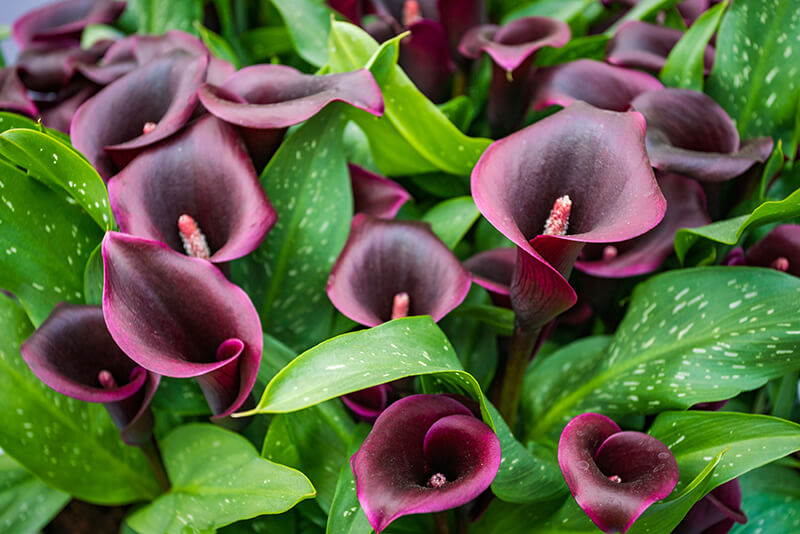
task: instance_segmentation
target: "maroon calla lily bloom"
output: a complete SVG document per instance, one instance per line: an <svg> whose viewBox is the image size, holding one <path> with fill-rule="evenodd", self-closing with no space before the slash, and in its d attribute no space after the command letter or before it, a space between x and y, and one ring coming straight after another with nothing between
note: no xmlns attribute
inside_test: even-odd
<svg viewBox="0 0 800 534"><path fill-rule="evenodd" d="M658 91L651 91L640 95L633 100L632 108L644 115L647 123L647 151L653 167L663 171L681 174L703 181L718 182L739 176L755 163L765 161L771 153L773 142L769 137L755 138L741 142L734 123L722 108L710 97L700 92L687 89L668 88Z"/></svg>
<svg viewBox="0 0 800 534"><path fill-rule="evenodd" d="M430 315L437 322L463 301L471 284L470 276L447 246L432 232L429 225L422 222L384 220L358 213L353 219L348 240L332 270L326 288L330 300L339 311L356 322L372 327L392 319L412 315Z"/></svg>
<svg viewBox="0 0 800 534"><path fill-rule="evenodd" d="M639 113L621 113L599 110L581 102L576 102L567 108L491 145L484 153L472 173L472 193L478 209L499 231L518 246L518 258L511 290L511 298L519 326L526 330L537 329L574 304L576 296L566 279L578 254L585 243L611 243L631 239L653 228L662 219L667 204L658 186L647 158L644 141L645 120Z"/></svg>
<svg viewBox="0 0 800 534"><path fill-rule="evenodd" d="M558 446L558 462L567 484L578 504L594 523L604 532L626 532L637 518L653 503L668 496L677 484L679 476L678 466L671 450L659 440L641 432L623 431L608 417L594 413L586 413L573 418L562 431Z"/></svg>
<svg viewBox="0 0 800 534"><path fill-rule="evenodd" d="M5 67L0 70L0 109L25 114L31 116L36 116L38 112L37 106L30 98L26 89L20 80L18 72L15 67Z"/></svg>
<svg viewBox="0 0 800 534"><path fill-rule="evenodd" d="M61 46L73 44L79 45L82 32L86 26L96 24L107 24L113 22L124 10L126 3L122 1L98 0L67 0L48 5L28 12L14 22L12 29L12 35L22 50L34 43L45 43Z"/></svg>
<svg viewBox="0 0 800 534"><path fill-rule="evenodd" d="M493 69L487 111L489 122L496 136L502 136L513 130L522 121L530 99L531 91L528 81L536 52L545 46L560 47L566 44L571 36L569 26L562 21L545 17L525 17L513 21L501 27L494 25L485 25L474 27L465 34L459 46L459 50L465 57L478 58L483 51L493 59Z"/></svg>
<svg viewBox="0 0 800 534"><path fill-rule="evenodd" d="M52 97L45 100L35 100L42 121L45 126L67 133L69 132L71 122L78 109L100 89L97 85L79 76L75 76L69 84L50 96Z"/></svg>
<svg viewBox="0 0 800 534"><path fill-rule="evenodd" d="M450 93L448 82L456 69L456 65L452 59L445 31L440 23L430 19L421 19L407 26L410 34L400 42L399 64L421 92L434 102L444 102Z"/></svg>
<svg viewBox="0 0 800 534"><path fill-rule="evenodd" d="M607 61L616 65L633 68L639 68L655 72L659 72L663 67L671 50L685 33L680 30L639 21L629 21L620 26L613 38L609 42L607 48ZM713 65L715 52L713 47L707 44L704 54L704 73L709 74Z"/></svg>
<svg viewBox="0 0 800 534"><path fill-rule="evenodd" d="M776 227L763 238L747 250L744 256L744 264L773 268L800 277L800 224L784 224Z"/></svg>
<svg viewBox="0 0 800 534"><path fill-rule="evenodd" d="M741 509L742 499L741 491L738 479L734 479L717 487L694 505L678 526L674 529L672 534L727 534L733 527L735 523L743 524L747 522L747 517Z"/></svg>
<svg viewBox="0 0 800 534"><path fill-rule="evenodd" d="M663 89L663 85L655 77L640 71L618 67L601 62L588 59L582 59L539 70L534 77L535 86L533 100L533 110L540 110L554 104L565 107L577 100L583 101L597 108L615 111L627 111L633 99L640 94L649 91Z"/></svg>
<svg viewBox="0 0 800 534"><path fill-rule="evenodd" d="M215 416L220 417L230 415L247 400L254 385L262 352L263 340L259 317L250 299L239 287L227 281L220 271L208 261L181 255L158 242L109 231L102 243L105 279L103 295L103 311L108 329L118 346L133 360L146 369L170 377L196 377Z"/></svg>
<svg viewBox="0 0 800 534"><path fill-rule="evenodd" d="M510 308L511 302L509 297L510 289L517 258L517 252L515 248L497 248L478 253L465 261L464 266L472 275L472 281L486 289L495 305Z"/></svg>
<svg viewBox="0 0 800 534"><path fill-rule="evenodd" d="M348 164L353 194L354 208L354 213L364 213L379 218L390 219L394 217L402 206L411 198L408 192L397 183L389 179L371 172L355 164Z"/></svg>
<svg viewBox="0 0 800 534"><path fill-rule="evenodd" d="M358 419L372 424L377 418L389 405L392 389L389 384L381 384L342 396L341 399L346 406L355 414Z"/></svg>
<svg viewBox="0 0 800 534"><path fill-rule="evenodd" d="M575 268L588 274L599 277L618 278L641 275L655 271L674 250L674 236L679 228L692 228L708 224L712 221L706 212L705 195L701 186L696 181L677 175L658 175L658 184L667 201L667 209L664 217L658 225L646 233L633 239L617 243L586 245L575 263Z"/></svg>
<svg viewBox="0 0 800 534"><path fill-rule="evenodd" d="M70 130L74 146L92 163L102 177L107 180L132 159L139 150L173 134L189 121L197 105L196 91L205 78L208 61L208 56L194 56L181 51L174 51L157 58L124 76L106 87L82 105L75 114Z"/></svg>
<svg viewBox="0 0 800 534"><path fill-rule="evenodd" d="M403 515L443 511L462 505L477 497L490 486L498 471L501 459L501 451L499 441L491 428L476 417L471 410L459 401L447 396L422 394L409 396L394 403L378 417L372 430L360 448L352 457L351 464L356 481L357 496L371 526L379 533L393 521Z"/></svg>
<svg viewBox="0 0 800 534"><path fill-rule="evenodd" d="M122 440L130 445L142 445L150 439L153 427L153 417L149 406L160 379L159 375L145 370L125 355L115 343L108 331L100 307L60 303L53 310L46 320L21 346L21 355L33 372L46 384L57 392L83 401L104 403L115 424L120 428Z"/></svg>
<svg viewBox="0 0 800 534"><path fill-rule="evenodd" d="M180 252L194 245L182 231L180 217L191 217L205 242L206 252L198 255L216 263L225 262L244 256L256 249L277 219L277 214L264 193L244 145L234 127L212 116L204 116L173 136L140 152L135 159L108 182L109 197L115 218L123 232L159 241Z"/></svg>
<svg viewBox="0 0 800 534"><path fill-rule="evenodd" d="M19 56L16 64L19 70L20 78L27 89L43 93L57 91L69 83L77 71L77 65L81 62L92 62L100 58L109 46L110 41L102 41L95 44L89 49L84 49L77 46L68 48L33 47L22 51Z"/></svg>

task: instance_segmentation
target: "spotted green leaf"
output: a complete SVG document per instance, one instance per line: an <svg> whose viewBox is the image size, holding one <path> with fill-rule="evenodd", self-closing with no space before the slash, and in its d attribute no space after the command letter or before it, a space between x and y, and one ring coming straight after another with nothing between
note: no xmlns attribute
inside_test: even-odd
<svg viewBox="0 0 800 534"><path fill-rule="evenodd" d="M305 60L314 66L319 67L326 64L328 60L326 45L331 26L331 16L332 12L322 0L270 0L283 18L296 51Z"/></svg>
<svg viewBox="0 0 800 534"><path fill-rule="evenodd" d="M800 279L771 269L747 267L709 267L673 271L654 277L637 287L626 315L607 347L602 347L607 338L588 338L566 346L536 367L526 381L525 406L529 424L528 437L557 436L564 424L577 414L590 411L608 415L647 414L672 409L684 409L696 403L728 399L742 391L754 389L800 366ZM583 358L576 356L582 350Z"/></svg>
<svg viewBox="0 0 800 534"><path fill-rule="evenodd" d="M326 529L326 534L369 534L372 529L357 498L355 480L349 460L340 469L334 497L328 519ZM364 423L360 423L352 433L347 452L348 459L357 452L372 427Z"/></svg>
<svg viewBox="0 0 800 534"><path fill-rule="evenodd" d="M431 208L423 217L423 221L430 223L433 231L452 250L461 240L478 218L480 214L471 196L462 196L443 201Z"/></svg>
<svg viewBox="0 0 800 534"><path fill-rule="evenodd" d="M3 532L18 534L36 534L63 508L70 499L68 494L46 485L23 468L9 456L0 451L0 526Z"/></svg>
<svg viewBox="0 0 800 534"><path fill-rule="evenodd" d="M733 527L730 534L748 534L787 533L800 531L800 473L794 470L774 465L770 465L749 473L740 479L740 484L743 500L743 507L748 517L748 522L744 524L738 524Z"/></svg>
<svg viewBox="0 0 800 534"><path fill-rule="evenodd" d="M240 435L209 424L188 424L175 429L160 442L163 460L172 485L171 489L147 506L135 511L126 521L135 531L145 533L182 534L186 532L210 531L237 521L265 514L278 514L286 511L302 500L314 496L314 488L303 474L295 470L261 458L250 442Z"/></svg>
<svg viewBox="0 0 800 534"><path fill-rule="evenodd" d="M0 295L0 387L4 401L0 405L0 447L44 482L83 500L106 505L124 504L154 498L158 493L158 486L140 450L126 445L120 439L118 430L101 404L90 404L69 398L55 392L36 378L22 359L19 350L20 345L32 332L33 328L22 309L6 296Z"/></svg>

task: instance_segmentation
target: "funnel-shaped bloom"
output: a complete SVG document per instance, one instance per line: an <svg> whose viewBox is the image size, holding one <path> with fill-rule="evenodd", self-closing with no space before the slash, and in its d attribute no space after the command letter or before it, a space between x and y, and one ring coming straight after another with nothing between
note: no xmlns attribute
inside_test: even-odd
<svg viewBox="0 0 800 534"><path fill-rule="evenodd" d="M640 71L618 67L601 62L588 59L581 59L575 61L543 69L537 72L534 78L535 85L533 101L533 110L539 110L555 104L566 107L576 100L581 100L595 107L615 111L627 111L633 99L640 94L649 91L663 89L663 85L654 77Z"/></svg>
<svg viewBox="0 0 800 534"><path fill-rule="evenodd" d="M368 215L358 214L353 219L348 240L332 270L327 285L327 293L334 306L346 316L366 326L374 326L398 317L413 315L430 315L437 322L464 300L471 283L470 276L447 246L434 234L427 223L376 219Z"/></svg>
<svg viewBox="0 0 800 534"><path fill-rule="evenodd" d="M484 153L472 173L472 193L478 209L499 231L517 245L519 253L511 290L511 298L519 325L528 330L541 326L574 304L576 294L565 279L584 243L611 243L631 239L653 228L663 217L667 204L659 189L646 155L644 140L645 121L639 113L621 113L599 110L579 101L567 108L491 145ZM571 206L559 232L548 231L556 215L563 216L563 211L555 210L565 198Z"/></svg>
<svg viewBox="0 0 800 534"><path fill-rule="evenodd" d="M784 224L776 227L763 238L747 250L744 258L747 265L770 267L800 277L800 224Z"/></svg>
<svg viewBox="0 0 800 534"><path fill-rule="evenodd" d="M33 43L45 43L63 46L72 44L79 45L82 32L86 26L96 24L107 24L114 21L122 12L125 7L125 1L95 0L65 0L30 11L15 21L12 28L12 35L22 50Z"/></svg>
<svg viewBox="0 0 800 534"><path fill-rule="evenodd" d="M747 517L741 509L742 501L741 489L737 478L717 487L694 505L678 526L674 529L672 534L727 534L733 527L735 523L743 524L747 522Z"/></svg>
<svg viewBox="0 0 800 534"><path fill-rule="evenodd" d="M629 21L620 26L613 38L609 41L607 49L607 61L613 64L626 67L637 68L658 72L662 69L671 50L684 34L681 30L656 25L640 21ZM714 48L707 44L704 54L704 70L707 75L710 71L714 60Z"/></svg>
<svg viewBox="0 0 800 534"><path fill-rule="evenodd" d="M700 184L693 180L677 175L659 175L658 184L667 201L667 208L664 218L657 226L646 233L633 239L616 243L587 245L574 265L578 270L597 277L619 278L639 275L655 271L672 252L675 233L681 228L692 228L709 224L710 220L705 208L705 195Z"/></svg>
<svg viewBox="0 0 800 534"><path fill-rule="evenodd" d="M21 355L33 372L47 385L60 393L83 401L103 403L120 431L122 439L130 445L140 445L149 440L153 427L153 418L149 405L160 379L159 375L145 370L125 355L115 343L108 331L100 307L75 305L60 303L53 310L47 319L21 346Z"/></svg>
<svg viewBox="0 0 800 534"><path fill-rule="evenodd" d="M358 499L372 527L379 533L396 518L409 514L437 512L462 505L477 497L490 486L499 468L501 457L499 441L490 427L474 416L473 412L459 401L445 395L412 395L394 403L381 414L361 447L352 457L351 464L355 478Z"/></svg>
<svg viewBox="0 0 800 534"><path fill-rule="evenodd" d="M197 104L196 92L205 77L208 60L207 56L193 56L181 51L174 51L157 58L124 76L106 87L80 107L74 117L70 131L74 145L94 166L102 177L107 180L132 159L139 150L173 134L189 120Z"/></svg>
<svg viewBox="0 0 800 534"><path fill-rule="evenodd" d="M20 80L17 69L12 67L0 68L0 110L7 110L32 116L36 116L38 111L36 106L29 96L26 89Z"/></svg>
<svg viewBox="0 0 800 534"><path fill-rule="evenodd" d="M382 384L361 390L342 396L341 399L346 406L355 414L358 419L372 424L377 418L387 407L389 403L389 398L392 392L390 384Z"/></svg>
<svg viewBox="0 0 800 534"><path fill-rule="evenodd" d="M123 232L159 241L180 252L186 249L186 237L179 228L179 219L185 215L191 217L205 238L210 261L218 263L232 260L250 253L258 246L277 219L277 215L261 187L245 148L234 127L212 116L204 116L177 134L143 151L117 175L110 180L108 186L112 210Z"/></svg>
<svg viewBox="0 0 800 534"><path fill-rule="evenodd" d="M558 446L558 462L567 484L578 504L594 523L605 532L626 532L637 518L653 503L669 495L678 482L679 470L673 454L661 441L641 432L623 431L608 417L594 413L586 413L573 418L562 431Z"/></svg>
<svg viewBox="0 0 800 534"><path fill-rule="evenodd" d="M525 17L513 21L501 27L494 25L485 25L474 27L465 34L458 49L465 57L478 58L483 51L493 59L493 68L487 112L489 121L496 136L501 136L510 132L522 121L530 99L531 89L528 84L528 79L536 52L546 46L561 47L569 41L571 33L568 25L561 21L545 17Z"/></svg>
<svg viewBox="0 0 800 534"><path fill-rule="evenodd" d="M77 65L82 62L92 62L101 57L110 44L108 41L100 41L87 50L77 46L65 48L33 47L22 51L17 60L17 65L20 78L27 89L42 93L55 92L67 85L76 73Z"/></svg>
<svg viewBox="0 0 800 534"><path fill-rule="evenodd" d="M35 100L43 123L47 127L56 129L68 134L72 119L81 105L98 91L99 87L93 83L86 80L79 76L74 76L71 82L45 100Z"/></svg>
<svg viewBox="0 0 800 534"><path fill-rule="evenodd" d="M196 377L215 416L220 417L230 415L247 400L255 382L262 351L263 339L259 317L251 301L239 287L227 281L220 271L207 261L182 255L157 242L110 231L103 240L102 249L105 278L103 297L103 311L109 332L121 349L132 359L144 368L163 375L175 377Z"/></svg>
<svg viewBox="0 0 800 534"><path fill-rule="evenodd" d="M632 108L644 115L647 123L647 151L653 167L663 171L678 173L704 181L723 181L740 175L755 163L766 160L770 155L773 143L771 138L767 137L750 139L741 143L734 123L726 113L712 98L698 91L668 88L639 95L632 101Z"/></svg>
<svg viewBox="0 0 800 534"><path fill-rule="evenodd" d="M509 294L517 257L517 252L515 248L498 248L481 252L473 256L464 262L464 266L472 275L473 282L486 289L495 305L510 308L511 304Z"/></svg>
<svg viewBox="0 0 800 534"><path fill-rule="evenodd" d="M364 213L375 217L389 219L393 218L404 203L410 199L408 192L397 183L389 179L371 172L355 164L348 164L351 180L355 213Z"/></svg>

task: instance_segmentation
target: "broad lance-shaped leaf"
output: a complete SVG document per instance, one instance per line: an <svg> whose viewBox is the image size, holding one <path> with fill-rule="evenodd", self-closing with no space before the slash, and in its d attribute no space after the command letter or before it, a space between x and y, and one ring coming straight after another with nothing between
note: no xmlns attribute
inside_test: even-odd
<svg viewBox="0 0 800 534"><path fill-rule="evenodd" d="M26 470L5 453L0 453L0 502L4 503L0 514L0 523L9 532L29 533L38 532L49 523L52 519L71 499L70 495L47 485Z"/></svg>
<svg viewBox="0 0 800 534"><path fill-rule="evenodd" d="M770 380L800 367L800 324L798 320L800 279L770 269L743 267L712 267L675 271L653 277L635 290L627 313L611 343L604 350L602 338L588 338L566 346L537 367L526 382L528 419L534 423L527 433L529 438L555 434L573 415L595 410L610 416L655 413L670 409L684 409L694 404L731 398L740 392L757 388Z"/></svg>
<svg viewBox="0 0 800 534"><path fill-rule="evenodd" d="M326 529L326 534L368 534L372 529L364 512L361 508L357 497L355 479L349 462L345 462L340 471L335 490L335 494L328 517ZM352 431L347 453L348 458L357 452L372 427L365 423L361 423Z"/></svg>
<svg viewBox="0 0 800 534"><path fill-rule="evenodd" d="M431 224L432 231L450 248L453 250L481 215L470 196L463 196L448 199L439 203L426 212L422 220Z"/></svg>
<svg viewBox="0 0 800 534"><path fill-rule="evenodd" d="M20 355L20 345L34 331L24 312L16 303L4 295L0 295L0 387L6 397L0 411L0 447L51 487L57 488L85 501L110 505L125 504L154 498L159 492L158 485L144 457L138 448L126 446L119 438L119 431L102 406L75 400L57 393L39 380L30 370Z"/></svg>
<svg viewBox="0 0 800 534"><path fill-rule="evenodd" d="M237 521L264 514L279 514L291 508L300 501L315 496L315 490L307 478L299 471L262 459L250 442L237 434L209 424L188 424L175 429L162 440L160 445L165 466L173 487L150 504L134 512L126 521L136 532L157 532L167 534L183 534L187 528L205 532L211 531Z"/></svg>
<svg viewBox="0 0 800 534"><path fill-rule="evenodd" d="M749 520L747 524L734 527L733 534L756 534L756 529L761 528L763 532L792 532L800 526L800 474L794 469L773 464L754 471L745 476L741 480L741 486Z"/></svg>
<svg viewBox="0 0 800 534"><path fill-rule="evenodd" d="M328 59L326 47L328 35L330 30L332 13L323 3L315 0L271 0L272 5L277 9L283 19L294 47L300 57L317 67L325 65Z"/></svg>

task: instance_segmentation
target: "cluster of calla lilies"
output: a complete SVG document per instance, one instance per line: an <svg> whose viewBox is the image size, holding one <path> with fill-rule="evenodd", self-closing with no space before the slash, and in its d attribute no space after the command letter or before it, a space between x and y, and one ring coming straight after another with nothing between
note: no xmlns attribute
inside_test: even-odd
<svg viewBox="0 0 800 534"><path fill-rule="evenodd" d="M397 183L354 164L349 165L355 212L347 241L330 274L326 294L339 312L366 328L411 315L429 315L437 322L462 303L474 282L486 289L496 305L514 309L515 325L505 375L504 386L497 406L507 422L515 421L524 369L556 318L577 304L579 295L567 279L574 268L590 277L616 279L654 272L671 253L677 229L705 225L717 216L716 184L739 176L772 153L772 138L740 139L733 122L718 104L702 92L664 87L655 76L683 32L634 20L621 26L609 44L606 62L584 59L536 69L534 59L543 47L561 47L571 39L569 25L547 17L525 17L501 26L486 24L482 1L359 2L330 0L331 7L381 41L408 31L400 45L399 64L428 98L441 103L465 78L471 62L487 54L492 66L486 115L495 140L471 172L471 193L481 214L517 247L486 250L462 262L425 223L393 219L410 195ZM196 378L216 421L235 426L230 416L250 408L263 344L260 317L246 292L228 280L229 263L256 250L278 218L257 178L291 127L307 120L336 100L380 117L385 107L381 90L369 70L311 76L284 65L254 65L237 71L192 35L174 30L158 36L134 35L81 48L79 35L88 24L112 23L124 9L124 2L68 0L26 14L13 25L13 35L22 50L17 64L0 70L0 107L42 119L47 126L69 132L72 142L105 180L118 231L108 231L101 246L105 280L101 307L60 303L21 348L23 358L40 380L64 395L105 405L126 443L142 447L166 487L153 438L153 417L149 407L161 377ZM398 380L341 397L355 417L374 426L351 460L358 498L371 526L378 532L402 515L444 511L470 502L478 515L501 463L500 442L472 399L448 394L410 394L410 384ZM625 532L649 505L671 493L678 481L678 465L667 445L644 433L623 430L603 414L585 413L567 423L558 444L558 463L573 497L603 532ZM800 225L783 224L747 250L734 249L724 263L766 266L800 276ZM717 487L711 500L700 501L676 532L712 532L692 525L710 522L727 528L742 520L738 482ZM554 105L563 109L520 130L526 112ZM710 3L689 1L677 4L686 21L692 22ZM704 59L707 72L715 56L710 45Z"/></svg>

